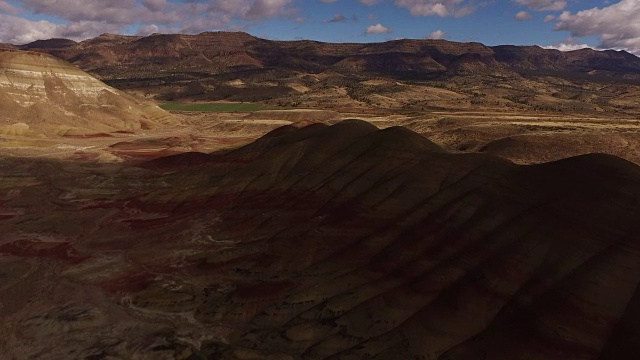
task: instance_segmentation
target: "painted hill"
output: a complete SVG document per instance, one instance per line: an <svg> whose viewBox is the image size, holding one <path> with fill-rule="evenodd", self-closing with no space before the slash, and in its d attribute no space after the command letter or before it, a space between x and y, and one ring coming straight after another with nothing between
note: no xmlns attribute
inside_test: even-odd
<svg viewBox="0 0 640 360"><path fill-rule="evenodd" d="M108 86L73 65L46 54L22 51L0 50L0 106L3 110L0 114L0 133L12 135L43 134L47 136L56 135L86 135L116 131L136 131L146 127L154 127L165 121L169 121L170 116L158 107L140 100Z"/></svg>
<svg viewBox="0 0 640 360"><path fill-rule="evenodd" d="M0 343L0 351L10 356L64 358L74 357L232 359L479 359L634 359L640 351L638 312L640 308L640 167L610 155L592 154L536 166L520 166L487 154L451 154L409 130L395 127L382 130L362 121L345 121L332 126L316 124L301 129L282 127L251 144L224 155L189 153L153 161L140 168L46 162L26 163L4 158L0 163L1 194L0 249L4 282L0 287L0 331L12 335ZM5 169L22 174L17 180Z"/></svg>

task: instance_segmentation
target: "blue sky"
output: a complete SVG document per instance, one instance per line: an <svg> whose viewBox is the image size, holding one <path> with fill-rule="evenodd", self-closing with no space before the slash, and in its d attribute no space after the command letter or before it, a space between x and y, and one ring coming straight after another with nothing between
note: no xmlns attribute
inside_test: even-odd
<svg viewBox="0 0 640 360"><path fill-rule="evenodd" d="M383 1L375 6L366 6L354 0L341 0L331 3L325 3L318 1L300 1L301 16L306 21L302 24L294 24L285 20L276 20L250 26L249 31L257 35L278 39L289 39L302 38L333 42L359 42L382 41L399 38L423 38L439 30L443 32L446 39L456 41L477 41L492 45L503 44L529 45L534 44L549 45L566 40L570 34L563 31L554 31L554 22L543 22L546 15L559 15L562 11L531 11L527 7L508 0L499 1L479 7L471 14L463 17L445 16L412 16L408 9L395 6L393 1ZM389 29L391 33L365 34L367 27L379 23ZM521 11L526 11L533 17L527 21L516 20L515 15ZM338 22L328 22L337 15L345 16L345 20ZM567 6L566 10L579 10L585 6L578 7ZM603 3L596 1L588 1L593 7Z"/></svg>
<svg viewBox="0 0 640 360"><path fill-rule="evenodd" d="M440 38L455 41L476 41L491 45L506 44L551 46L565 50L585 47L625 49L640 55L640 0L603 1L579 0L0 0L0 42L22 43L44 38L63 37L79 40L95 36L105 32L146 35L153 32L170 33L175 32L192 33L220 30L240 30L265 38L282 40L307 39L331 42L376 42L402 38Z"/></svg>

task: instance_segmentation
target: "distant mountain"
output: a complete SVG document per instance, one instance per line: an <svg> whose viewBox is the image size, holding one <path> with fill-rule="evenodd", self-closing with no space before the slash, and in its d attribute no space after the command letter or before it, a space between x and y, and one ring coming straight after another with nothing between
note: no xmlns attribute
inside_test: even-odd
<svg viewBox="0 0 640 360"><path fill-rule="evenodd" d="M147 127L152 127L169 118L168 114L153 104L140 100L108 86L73 65L49 55L40 53L14 50L0 50L0 133L16 135L34 133L49 135L87 135L117 131L135 131ZM53 40L38 43L39 46L70 44L66 41Z"/></svg>
<svg viewBox="0 0 640 360"><path fill-rule="evenodd" d="M67 39L53 38L54 39L42 40L38 40L28 44L27 46L18 47L24 50L49 49L59 49L71 47L77 44L77 42L72 40Z"/></svg>
<svg viewBox="0 0 640 360"><path fill-rule="evenodd" d="M22 49L49 53L72 63L117 88L160 100L205 101L217 100L263 102L279 106L327 108L361 112L373 109L408 112L429 109L494 109L500 111L505 109L556 112L623 112L633 116L640 111L640 104L628 101L629 93L640 92L640 58L623 51L599 51L585 49L569 52L549 50L536 46L501 46L489 47L479 43L460 43L442 40L397 40L380 43L325 43L314 41L275 41L258 38L242 32L207 32L196 35L156 34L144 37L107 34L77 43L68 40L54 39L23 45Z"/></svg>
<svg viewBox="0 0 640 360"><path fill-rule="evenodd" d="M640 58L627 52L610 50L598 51L589 48L565 52L533 46L492 46L497 61L518 72L525 74L530 71L537 72L564 72L566 76L578 75L596 71L608 72L618 76L630 75L640 80Z"/></svg>
<svg viewBox="0 0 640 360"><path fill-rule="evenodd" d="M630 73L640 80L640 58L623 51L598 51L587 49L565 52L544 49L536 46L500 46L490 47L477 43L459 43L442 40L397 40L380 43L346 44L324 43L313 41L276 41L261 39L245 33L208 32L196 35L156 34L147 37L114 35L108 34L78 43L68 40L54 39L22 45L20 49L45 51L72 62L107 79L133 75L152 76L155 70L173 73L201 72L211 74L245 69L280 68L292 71L321 72L329 69L399 77L431 78L443 76L470 73L491 73L509 71L518 73L537 72L563 72L575 75L596 71L604 71L620 76Z"/></svg>

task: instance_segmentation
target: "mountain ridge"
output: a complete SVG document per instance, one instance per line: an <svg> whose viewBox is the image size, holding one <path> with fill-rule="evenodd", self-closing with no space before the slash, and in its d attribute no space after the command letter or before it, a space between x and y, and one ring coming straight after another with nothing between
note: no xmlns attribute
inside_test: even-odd
<svg viewBox="0 0 640 360"><path fill-rule="evenodd" d="M327 43L309 40L278 41L258 38L243 32L206 32L197 35L179 34L156 34L148 36L137 36L106 34L74 44L66 41L53 40L23 45L22 49L49 53L72 63L120 90L161 101L200 102L220 101L265 103L273 106L319 108L356 113L363 111L404 113L431 110L454 110L481 109L550 112L600 113L613 112L634 115L640 111L640 105L630 100L635 92L640 92L640 58L624 51L583 49L567 52L533 46L486 46L478 42L458 43L445 40L405 39L376 43Z"/></svg>
<svg viewBox="0 0 640 360"><path fill-rule="evenodd" d="M45 51L88 68L88 64L76 58L80 50L91 53L101 53L93 46L122 47L134 52L139 51L140 58L150 58L140 51L150 43L169 49L177 41L189 46L184 50L173 48L176 52L165 55L179 56L183 60L192 56L212 54L213 47L220 47L217 54L228 55L234 52L249 54L256 62L257 66L279 66L270 60L270 56L283 52L288 56L281 60L293 70L307 62L320 69L327 70L337 63L351 56L368 56L391 53L427 56L447 68L461 55L472 54L479 57L476 62L488 62L488 65L499 65L516 72L524 67L513 60L523 57L534 61L529 64L527 70L545 71L550 70L573 70L632 71L640 75L640 58L625 51L583 49L566 52L534 46L517 46L509 45L487 46L477 42L462 43L443 40L399 39L378 43L330 43L308 40L279 41L262 39L243 32L206 32L195 35L179 34L155 34L148 36L131 36L106 34L74 44L59 39L45 40L19 46L20 49ZM610 60L623 60L629 63L624 67L616 67ZM102 76L109 78L105 69L97 67L92 69ZM424 76L431 74L429 70L411 69ZM378 67L372 67L371 71L391 75ZM236 63L232 61L227 68L245 65L240 61ZM324 56L324 59L313 59L313 55ZM298 60L286 62L287 58ZM461 72L454 68L453 73Z"/></svg>

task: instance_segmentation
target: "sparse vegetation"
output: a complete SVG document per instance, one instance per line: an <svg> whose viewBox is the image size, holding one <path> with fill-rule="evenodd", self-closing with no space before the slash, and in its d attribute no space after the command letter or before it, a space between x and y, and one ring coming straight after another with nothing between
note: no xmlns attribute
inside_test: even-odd
<svg viewBox="0 0 640 360"><path fill-rule="evenodd" d="M191 103L169 102L159 106L165 110L174 111L206 112L252 112L260 110L277 109L277 107L270 106L262 104L250 103Z"/></svg>

